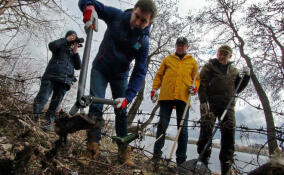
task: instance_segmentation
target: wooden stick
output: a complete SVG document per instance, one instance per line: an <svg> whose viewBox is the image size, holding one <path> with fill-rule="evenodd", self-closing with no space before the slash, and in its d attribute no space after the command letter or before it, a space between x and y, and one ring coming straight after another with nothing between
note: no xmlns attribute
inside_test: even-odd
<svg viewBox="0 0 284 175"><path fill-rule="evenodd" d="M146 147L143 149L143 150L151 146L157 142L164 134L161 134L154 142L150 144Z"/></svg>

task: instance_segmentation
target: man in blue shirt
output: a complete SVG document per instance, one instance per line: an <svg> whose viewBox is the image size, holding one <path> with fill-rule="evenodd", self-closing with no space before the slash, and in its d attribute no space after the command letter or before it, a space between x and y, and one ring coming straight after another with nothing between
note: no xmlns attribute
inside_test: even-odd
<svg viewBox="0 0 284 175"><path fill-rule="evenodd" d="M93 62L91 73L90 94L104 99L107 85L109 82L111 89L113 98L118 102L115 111L116 116L115 120L116 134L120 137L126 136L128 132L127 127L127 117L126 112L127 104L131 102L140 89L146 74L147 68L147 61L149 49L149 32L152 21L157 13L156 7L153 0L139 0L135 5L133 9L122 11L119 9L107 6L95 0L79 0L79 6L84 16L83 22L89 21L93 10L97 12L99 19L103 20L107 25L107 29L105 33L97 55ZM103 105L99 104L91 104L89 111L89 117L96 121L99 127L88 131L88 150L92 152L94 160L99 154L99 142L101 139L102 115ZM134 163L130 158L130 148L126 145L118 144L119 152L119 160L127 165L132 167L136 165ZM134 58L135 60L135 64L128 83L130 64Z"/></svg>

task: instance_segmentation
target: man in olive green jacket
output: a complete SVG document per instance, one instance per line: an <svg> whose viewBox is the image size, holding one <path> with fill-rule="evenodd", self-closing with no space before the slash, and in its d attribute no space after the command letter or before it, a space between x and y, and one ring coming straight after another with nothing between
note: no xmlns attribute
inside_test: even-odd
<svg viewBox="0 0 284 175"><path fill-rule="evenodd" d="M208 62L202 69L200 74L201 84L198 93L200 102L201 122L201 126L199 140L197 144L198 148L197 149L198 153L200 154L206 144L212 136L213 129L217 116L220 120L220 118L230 100L233 96L237 85L241 79L240 75L237 69L232 66L232 62L227 62L232 56L232 49L227 45L222 45L218 50L217 55L217 59L213 59ZM221 124L221 148L219 158L221 163L221 167L222 175L227 175L231 174L231 166L233 162L234 147L235 141L235 111L234 113L235 99L229 108L229 109ZM245 76L237 92L238 94L246 87L248 83L250 78L248 69L245 73ZM211 149L212 143L210 145L205 152L201 160L208 167L208 161L211 153Z"/></svg>

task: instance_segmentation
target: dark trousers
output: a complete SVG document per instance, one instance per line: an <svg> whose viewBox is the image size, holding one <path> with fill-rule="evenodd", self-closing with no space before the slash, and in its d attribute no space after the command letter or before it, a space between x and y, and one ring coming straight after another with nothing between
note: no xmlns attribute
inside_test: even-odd
<svg viewBox="0 0 284 175"><path fill-rule="evenodd" d="M39 118L42 112L45 105L48 101L50 96L51 96L51 93L53 93L49 107L45 116L47 120L54 120L56 111L57 111L59 106L62 101L65 94L67 90L66 91L66 87L64 84L56 82L49 80L42 80L41 83L40 89L36 97L35 96L33 107L34 116L37 120Z"/></svg>
<svg viewBox="0 0 284 175"><path fill-rule="evenodd" d="M114 99L122 97L125 97L125 93L127 88L128 83L127 78L121 79L112 79L111 77L107 77L93 67L91 71L91 76L90 91L91 95L97 97L101 98L105 98L106 89L109 82L112 93L113 100ZM90 142L94 142L98 143L101 139L101 134L102 124L103 126L102 118L103 104L98 104L92 103L90 106L89 111L89 115L90 115L99 123L97 128L92 129L87 132L88 140ZM116 134L119 138L120 137L126 136L128 132L127 127L128 124L126 112L126 107L124 110L116 109L115 110L115 124Z"/></svg>
<svg viewBox="0 0 284 175"><path fill-rule="evenodd" d="M161 148L162 149L165 143L165 137L166 131L168 127L172 111L174 106L176 106L177 124L177 129L179 128L182 118L183 113L185 109L186 103L182 101L178 100L170 100L166 101L160 101L160 119L157 130L156 138L159 138L163 133L163 136L155 143L154 148L154 156L156 156L160 157L162 154ZM178 140L178 145L176 153L176 162L179 164L185 161L187 157L186 155L188 139L188 110L187 110L183 125Z"/></svg>
<svg viewBox="0 0 284 175"><path fill-rule="evenodd" d="M234 108L232 105L228 111L223 120L220 127L221 133L221 148L220 152L219 157L221 164L230 164L230 166L233 162L234 147L235 141L235 115ZM212 135L212 131L213 131L215 123L217 116L219 120L224 111L225 110L223 106L221 107L210 105L210 109L211 111L214 115L202 115L205 112L201 111L201 123L200 134L199 139L197 143L197 150L199 154L200 154ZM209 146L205 152L201 160L208 160L210 156L212 147L212 143L211 141Z"/></svg>

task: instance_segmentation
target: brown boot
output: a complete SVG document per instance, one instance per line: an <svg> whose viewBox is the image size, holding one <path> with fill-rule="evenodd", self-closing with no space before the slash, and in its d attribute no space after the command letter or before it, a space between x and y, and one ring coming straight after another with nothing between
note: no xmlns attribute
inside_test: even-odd
<svg viewBox="0 0 284 175"><path fill-rule="evenodd" d="M120 162L130 167L134 167L136 166L133 160L132 161L130 155L131 147L129 146L128 145L124 151L120 149L119 150L118 158Z"/></svg>
<svg viewBox="0 0 284 175"><path fill-rule="evenodd" d="M92 155L93 160L94 159L97 159L99 157L100 153L99 147L98 143L94 142L88 142L87 148L89 152L90 151Z"/></svg>

